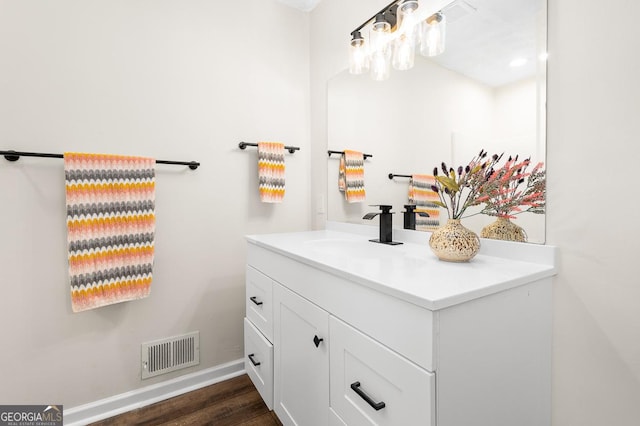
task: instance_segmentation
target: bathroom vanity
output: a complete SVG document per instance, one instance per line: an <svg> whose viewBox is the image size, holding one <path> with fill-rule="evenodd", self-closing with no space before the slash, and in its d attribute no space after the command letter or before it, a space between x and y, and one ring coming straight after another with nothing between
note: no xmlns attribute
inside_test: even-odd
<svg viewBox="0 0 640 426"><path fill-rule="evenodd" d="M328 224L328 230L248 236L246 287L245 350L245 369L265 401L285 425L346 425L539 426L550 425L551 281L555 271L555 247L484 240L480 252L471 262L458 264L439 261L427 246L428 234L396 230L394 237L404 244L391 246L367 241L378 234L375 226Z"/></svg>

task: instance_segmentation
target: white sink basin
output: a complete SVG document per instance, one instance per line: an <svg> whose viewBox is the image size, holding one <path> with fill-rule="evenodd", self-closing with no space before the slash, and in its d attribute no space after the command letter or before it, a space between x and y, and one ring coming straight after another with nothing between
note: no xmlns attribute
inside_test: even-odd
<svg viewBox="0 0 640 426"><path fill-rule="evenodd" d="M308 241L304 243L310 250L317 254L328 256L345 258L345 260L366 259L377 259L390 256L389 250L393 250L393 247L378 243L370 242L366 237L362 237L362 240L340 239L321 239Z"/></svg>

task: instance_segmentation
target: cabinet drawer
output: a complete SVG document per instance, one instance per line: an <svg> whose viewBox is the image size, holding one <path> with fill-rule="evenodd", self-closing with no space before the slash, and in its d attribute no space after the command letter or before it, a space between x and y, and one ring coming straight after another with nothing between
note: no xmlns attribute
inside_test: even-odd
<svg viewBox="0 0 640 426"><path fill-rule="evenodd" d="M244 318L245 369L269 409L273 409L273 346L247 318Z"/></svg>
<svg viewBox="0 0 640 426"><path fill-rule="evenodd" d="M330 388L330 406L347 425L435 425L435 375L421 368L338 319L330 317L330 363L331 367Z"/></svg>
<svg viewBox="0 0 640 426"><path fill-rule="evenodd" d="M264 335L270 342L273 342L273 281L268 277L250 266L246 267L246 316Z"/></svg>

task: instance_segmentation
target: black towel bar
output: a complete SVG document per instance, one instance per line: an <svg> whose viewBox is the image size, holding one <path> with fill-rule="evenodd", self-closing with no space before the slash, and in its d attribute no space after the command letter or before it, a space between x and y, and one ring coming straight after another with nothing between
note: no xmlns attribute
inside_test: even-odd
<svg viewBox="0 0 640 426"><path fill-rule="evenodd" d="M394 178L395 177L412 178L412 175L401 174L397 174L389 173L388 177L390 180Z"/></svg>
<svg viewBox="0 0 640 426"><path fill-rule="evenodd" d="M64 158L63 154L40 153L30 152L22 152L10 150L8 151L0 151L0 155L4 156L6 160L11 161L17 161L21 157L31 157L54 158ZM200 166L199 162L192 161L188 162L180 161L156 160L156 164L183 165L188 166L191 170L195 170Z"/></svg>
<svg viewBox="0 0 640 426"><path fill-rule="evenodd" d="M340 151L328 150L328 155L330 156L333 154L344 154L344 151ZM374 157L370 154L365 154L363 153L364 160L365 159L372 157Z"/></svg>
<svg viewBox="0 0 640 426"><path fill-rule="evenodd" d="M243 150L248 146L258 147L258 143L239 142L238 147ZM285 146L284 148L290 152L292 154L296 151L301 149L299 147L291 146Z"/></svg>

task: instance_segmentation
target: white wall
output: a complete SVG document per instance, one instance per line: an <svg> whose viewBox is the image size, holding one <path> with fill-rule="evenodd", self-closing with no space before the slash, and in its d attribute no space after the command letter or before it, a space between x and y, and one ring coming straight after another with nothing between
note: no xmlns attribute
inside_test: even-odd
<svg viewBox="0 0 640 426"><path fill-rule="evenodd" d="M634 243L640 239L640 226L635 218L640 202L635 195L636 158L640 157L640 145L637 141L640 130L640 85L636 84L640 69L640 32L636 24L640 14L640 3L622 0L609 1L605 8L615 16L604 32L594 30L603 26L603 3L592 0L549 0L548 123L547 162L548 181L547 242L560 247L560 271L554 282L553 426L636 426L640 421L640 283L635 265L638 251ZM324 0L311 15L311 124L314 155L312 159L312 192L318 193L327 180L323 143L326 139L326 86L328 79L346 67L346 47L349 32L372 12L383 6L384 1L348 0ZM321 226L325 217L315 214L314 226Z"/></svg>
<svg viewBox="0 0 640 426"><path fill-rule="evenodd" d="M0 351L0 403L62 403L68 408L190 372L242 358L243 343L245 234L309 229L310 225L309 171L309 15L270 0L246 0L240 8L236 2L201 0L64 0L30 1L0 0L0 149L60 153L70 150L151 156L171 160L197 160L203 164L196 172L177 166L157 166L156 203L157 226L154 277L150 298L76 314L71 313L67 267L63 162L58 159L24 158L13 164L0 158L0 220L3 226L0 242L0 316L2 347ZM140 343L193 330L201 330L201 366L141 382L139 361ZM257 200L257 149L238 150L238 141L278 140L302 149L286 158L287 191L283 205L263 205Z"/></svg>
<svg viewBox="0 0 640 426"><path fill-rule="evenodd" d="M520 153L527 156L532 155L532 161L539 160L543 162L544 158L537 159L537 152L532 152L532 147L536 147L537 101L537 79L534 77L496 88L495 93L495 101L496 109L494 117L494 135L496 139L510 142L509 153Z"/></svg>
<svg viewBox="0 0 640 426"><path fill-rule="evenodd" d="M640 424L640 279L638 275L638 241L640 237L640 224L637 220L640 202L637 194L637 160L640 156L640 86L637 81L640 74L640 33L637 22L640 17L640 2L613 0L606 3L606 9L616 16L604 33L595 30L602 27L603 3L599 1L551 0L549 6L548 118L548 186L547 241L560 247L560 270L554 286L553 420L556 426L635 426Z"/></svg>

